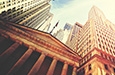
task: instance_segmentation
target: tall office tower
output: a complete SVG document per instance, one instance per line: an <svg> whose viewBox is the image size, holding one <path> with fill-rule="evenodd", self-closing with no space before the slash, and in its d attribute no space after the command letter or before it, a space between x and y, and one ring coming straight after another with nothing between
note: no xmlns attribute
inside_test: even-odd
<svg viewBox="0 0 115 75"><path fill-rule="evenodd" d="M69 36L70 32L71 31L73 26L71 24L67 23L66 23L63 30L64 30L64 36L62 42L65 44Z"/></svg>
<svg viewBox="0 0 115 75"><path fill-rule="evenodd" d="M52 34L58 39L65 44L69 35L70 32L72 28L72 25L68 23L66 23L63 29L59 29L56 33Z"/></svg>
<svg viewBox="0 0 115 75"><path fill-rule="evenodd" d="M113 25L109 20L107 20L102 11L95 6L93 6L89 12L88 19L88 20L84 26L80 29L77 36L78 36L77 45L77 52L82 58L82 60L80 60L80 66L78 70L78 74L76 75L115 75L115 33L114 28L111 27L114 27L114 23Z"/></svg>
<svg viewBox="0 0 115 75"><path fill-rule="evenodd" d="M77 42L76 44L77 38L77 36L78 30L82 28L82 25L77 22L75 24L71 29L66 42L65 44L73 50L76 51L76 46Z"/></svg>
<svg viewBox="0 0 115 75"><path fill-rule="evenodd" d="M49 12L50 11L50 7L51 7L49 3L51 1L49 0L4 0L0 1L0 18L4 19L5 20L6 20L19 24L29 27L39 30L45 31L49 31L48 30L50 26L50 22L52 18L52 16L54 15Z"/></svg>
<svg viewBox="0 0 115 75"><path fill-rule="evenodd" d="M71 30L72 29L72 25L68 23L66 23L64 27L64 30Z"/></svg>
<svg viewBox="0 0 115 75"><path fill-rule="evenodd" d="M60 29L55 33L52 35L58 39L58 40L62 41L64 36L64 32L63 29Z"/></svg>

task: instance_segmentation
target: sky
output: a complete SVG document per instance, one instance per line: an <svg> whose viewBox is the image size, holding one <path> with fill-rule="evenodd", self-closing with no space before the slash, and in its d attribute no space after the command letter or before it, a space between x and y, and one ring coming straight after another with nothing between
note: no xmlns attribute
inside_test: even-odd
<svg viewBox="0 0 115 75"><path fill-rule="evenodd" d="M55 32L61 28L62 30L64 26L67 22L68 23L72 25L73 25L77 22L78 22L83 25L85 24L88 19L88 13L93 5L94 5L100 9L104 14L108 20L109 20L113 23L115 24L115 0L54 0L53 2L53 0L49 3L51 4L51 8L50 12L53 13L53 18L51 22L51 24L50 31L57 22L59 19L59 23L58 25L53 32Z"/></svg>

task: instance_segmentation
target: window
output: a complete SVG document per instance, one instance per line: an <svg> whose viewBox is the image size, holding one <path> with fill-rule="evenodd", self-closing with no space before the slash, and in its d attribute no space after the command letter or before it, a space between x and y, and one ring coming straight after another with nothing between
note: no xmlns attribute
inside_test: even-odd
<svg viewBox="0 0 115 75"><path fill-rule="evenodd" d="M5 5L2 7L5 8Z"/></svg>
<svg viewBox="0 0 115 75"><path fill-rule="evenodd" d="M2 3L5 4L5 2Z"/></svg>
<svg viewBox="0 0 115 75"><path fill-rule="evenodd" d="M93 75L91 73L88 75Z"/></svg>
<svg viewBox="0 0 115 75"><path fill-rule="evenodd" d="M100 39L98 38L99 43L100 41Z"/></svg>
<svg viewBox="0 0 115 75"><path fill-rule="evenodd" d="M108 69L108 67L105 63L104 66L107 71Z"/></svg>
<svg viewBox="0 0 115 75"><path fill-rule="evenodd" d="M90 54L90 59L92 56L92 54Z"/></svg>
<svg viewBox="0 0 115 75"><path fill-rule="evenodd" d="M90 63L88 67L89 69L90 71L91 69L91 65Z"/></svg>
<svg viewBox="0 0 115 75"><path fill-rule="evenodd" d="M20 3L20 1L17 2Z"/></svg>
<svg viewBox="0 0 115 75"><path fill-rule="evenodd" d="M100 41L103 43L103 40Z"/></svg>
<svg viewBox="0 0 115 75"><path fill-rule="evenodd" d="M107 45L106 41L105 44L106 45Z"/></svg>
<svg viewBox="0 0 115 75"><path fill-rule="evenodd" d="M109 52L108 48L105 49Z"/></svg>
<svg viewBox="0 0 115 75"><path fill-rule="evenodd" d="M115 55L115 51L113 51L114 56Z"/></svg>
<svg viewBox="0 0 115 75"><path fill-rule="evenodd" d="M107 72L106 75L109 75Z"/></svg>
<svg viewBox="0 0 115 75"><path fill-rule="evenodd" d="M104 57L102 53L101 52L101 56Z"/></svg>
<svg viewBox="0 0 115 75"><path fill-rule="evenodd" d="M110 53L112 53L112 50L110 48Z"/></svg>
<svg viewBox="0 0 115 75"><path fill-rule="evenodd" d="M100 49L101 48L101 44L99 44Z"/></svg>
<svg viewBox="0 0 115 75"><path fill-rule="evenodd" d="M115 74L115 68L113 68L114 72Z"/></svg>
<svg viewBox="0 0 115 75"><path fill-rule="evenodd" d="M104 51L105 49L105 47L103 46Z"/></svg>
<svg viewBox="0 0 115 75"><path fill-rule="evenodd" d="M91 40L89 40L89 43L91 43Z"/></svg>
<svg viewBox="0 0 115 75"><path fill-rule="evenodd" d="M107 38L106 41L108 41Z"/></svg>
<svg viewBox="0 0 115 75"><path fill-rule="evenodd" d="M107 58L107 56L105 55L106 60Z"/></svg>
<svg viewBox="0 0 115 75"><path fill-rule="evenodd" d="M109 43L108 46L110 47Z"/></svg>

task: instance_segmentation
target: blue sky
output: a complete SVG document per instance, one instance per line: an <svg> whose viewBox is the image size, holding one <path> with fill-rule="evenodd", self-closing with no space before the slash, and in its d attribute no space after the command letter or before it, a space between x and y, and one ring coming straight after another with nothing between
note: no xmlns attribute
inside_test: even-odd
<svg viewBox="0 0 115 75"><path fill-rule="evenodd" d="M55 0L53 1L52 2L53 7L52 5L53 10L54 9L57 8L61 8L65 5L70 3L68 2L71 2L71 0Z"/></svg>
<svg viewBox="0 0 115 75"><path fill-rule="evenodd" d="M60 20L59 24L55 30L54 32L58 30L59 29L64 27L65 23L69 23L73 25L76 23L74 22L78 22L84 25L86 22L88 18L88 13L91 8L94 4L96 6L101 10L102 10L108 20L109 20L113 23L115 24L115 0L57 0L53 1L53 0L49 3L51 3L51 13L55 14L54 15L52 20L51 23L52 26L51 27L55 25L58 20Z"/></svg>

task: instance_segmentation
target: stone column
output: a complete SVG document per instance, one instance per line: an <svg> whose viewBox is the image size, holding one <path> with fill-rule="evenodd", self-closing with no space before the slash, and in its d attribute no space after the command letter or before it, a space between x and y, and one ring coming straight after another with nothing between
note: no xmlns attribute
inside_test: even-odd
<svg viewBox="0 0 115 75"><path fill-rule="evenodd" d="M42 53L32 68L28 74L29 75L36 75L36 74L39 70L46 56L45 53Z"/></svg>
<svg viewBox="0 0 115 75"><path fill-rule="evenodd" d="M47 75L53 75L57 62L57 60L55 56L48 70Z"/></svg>
<svg viewBox="0 0 115 75"><path fill-rule="evenodd" d="M76 75L77 67L73 67L73 70L72 75Z"/></svg>
<svg viewBox="0 0 115 75"><path fill-rule="evenodd" d="M61 75L66 75L67 74L68 66L67 62L65 62L63 67Z"/></svg>
<svg viewBox="0 0 115 75"><path fill-rule="evenodd" d="M16 63L10 70L7 75L11 75L18 71L19 69L25 62L30 56L32 54L33 50L36 50L34 48L30 47L23 55Z"/></svg>
<svg viewBox="0 0 115 75"><path fill-rule="evenodd" d="M0 62L0 64L6 60L14 51L18 48L20 44L17 42L15 43L11 46L5 51L0 55L0 60L3 60L1 61Z"/></svg>

